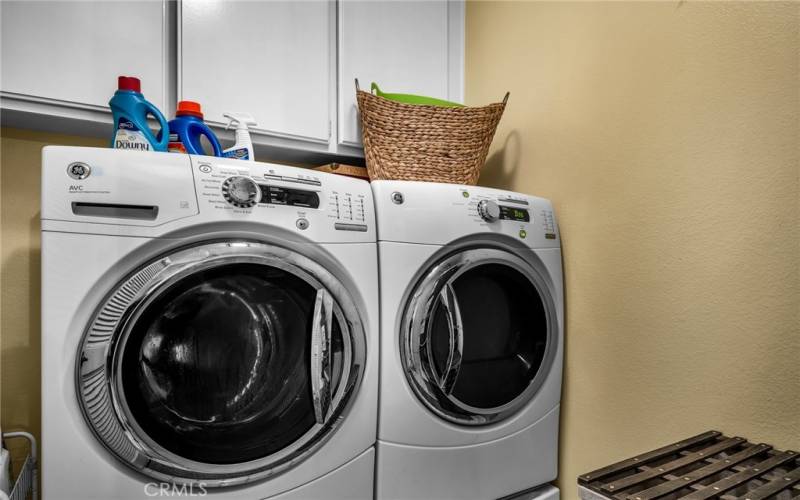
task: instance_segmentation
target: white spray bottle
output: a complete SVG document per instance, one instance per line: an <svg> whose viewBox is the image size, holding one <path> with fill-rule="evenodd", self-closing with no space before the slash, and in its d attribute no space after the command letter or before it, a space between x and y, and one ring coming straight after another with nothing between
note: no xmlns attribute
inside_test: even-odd
<svg viewBox="0 0 800 500"><path fill-rule="evenodd" d="M248 127L258 125L253 116L247 113L228 112L223 114L229 121L226 130L235 122L236 123L235 144L230 148L223 150L223 157L244 160L254 161L254 155L253 146Z"/></svg>

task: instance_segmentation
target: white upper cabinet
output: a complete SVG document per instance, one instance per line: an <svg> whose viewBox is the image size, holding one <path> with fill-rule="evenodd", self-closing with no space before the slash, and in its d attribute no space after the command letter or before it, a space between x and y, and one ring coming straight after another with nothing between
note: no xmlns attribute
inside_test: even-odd
<svg viewBox="0 0 800 500"><path fill-rule="evenodd" d="M355 94L354 79L358 78L362 90L369 91L370 82L376 82L384 92L424 95L459 102L463 101L463 53L464 7L463 1L433 0L416 1L340 0L338 4L338 64L339 84L338 107L338 140L341 145L361 145Z"/></svg>
<svg viewBox="0 0 800 500"><path fill-rule="evenodd" d="M248 1L182 0L179 9L179 80L178 99L201 102L207 122L227 123L222 114L227 111L250 112L259 123L254 132L273 136L327 144L329 140L332 109L334 74L332 43L335 11L335 4L327 1Z"/></svg>
<svg viewBox="0 0 800 500"><path fill-rule="evenodd" d="M17 102L52 103L62 106L107 112L107 104L117 87L117 76L124 75L140 77L144 96L165 112L168 92L167 71L167 37L166 2L156 1L99 2L45 1L1 1L0 6L2 75L0 85L4 99Z"/></svg>
<svg viewBox="0 0 800 500"><path fill-rule="evenodd" d="M111 113L107 106L121 74L141 78L143 94L169 118L174 115L176 99L200 102L207 119L227 146L234 133L218 128L227 124L223 112L249 112L259 124L251 130L261 158L284 158L303 163L363 156L354 86L356 77L365 91L374 80L386 92L418 94L461 102L463 98L464 0L136 0L82 1L0 0L0 103L3 125L103 137L110 134Z"/></svg>

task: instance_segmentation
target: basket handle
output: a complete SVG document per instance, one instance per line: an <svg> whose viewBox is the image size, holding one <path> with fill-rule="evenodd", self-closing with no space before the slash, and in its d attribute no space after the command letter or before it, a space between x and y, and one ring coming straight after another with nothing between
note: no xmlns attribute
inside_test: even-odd
<svg viewBox="0 0 800 500"><path fill-rule="evenodd" d="M371 82L371 88L370 92L374 94L375 94L377 90L378 95L381 92L378 86L375 82ZM358 78L355 78L355 87L357 92L361 90L360 87Z"/></svg>

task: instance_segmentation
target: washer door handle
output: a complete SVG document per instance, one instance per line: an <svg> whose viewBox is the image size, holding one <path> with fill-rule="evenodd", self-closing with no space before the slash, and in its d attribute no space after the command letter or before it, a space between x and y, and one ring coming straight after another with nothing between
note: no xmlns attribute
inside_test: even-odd
<svg viewBox="0 0 800 500"><path fill-rule="evenodd" d="M331 348L333 304L333 299L326 289L322 288L317 290L313 318L311 345L311 384L314 410L316 422L322 424L326 421L330 407L331 397L331 360L330 356Z"/></svg>
<svg viewBox="0 0 800 500"><path fill-rule="evenodd" d="M438 385L447 396L451 394L460 370L463 353L463 326L459 304L451 283L448 281L439 293L439 300L444 310L446 316L449 333L449 347L448 356L444 372L438 380Z"/></svg>

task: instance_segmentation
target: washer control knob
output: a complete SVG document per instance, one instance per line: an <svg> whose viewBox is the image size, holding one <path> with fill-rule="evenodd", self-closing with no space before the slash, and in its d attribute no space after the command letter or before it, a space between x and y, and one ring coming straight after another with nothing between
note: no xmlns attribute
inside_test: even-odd
<svg viewBox="0 0 800 500"><path fill-rule="evenodd" d="M230 204L239 208L249 208L255 206L258 202L260 198L260 188L253 180L247 177L239 176L234 176L225 180L222 185L222 193L225 200Z"/></svg>
<svg viewBox="0 0 800 500"><path fill-rule="evenodd" d="M477 206L478 213L483 220L488 222L492 222L497 220L500 216L500 210L499 206L496 202L489 200L481 200Z"/></svg>

